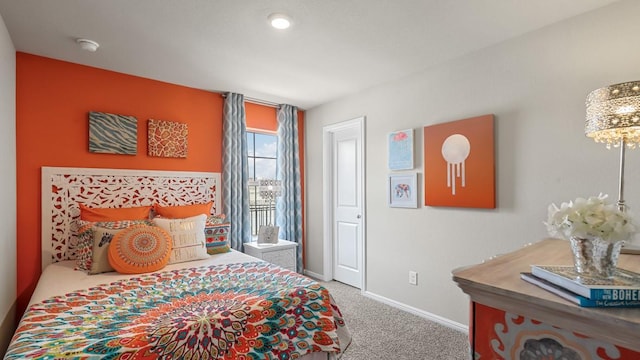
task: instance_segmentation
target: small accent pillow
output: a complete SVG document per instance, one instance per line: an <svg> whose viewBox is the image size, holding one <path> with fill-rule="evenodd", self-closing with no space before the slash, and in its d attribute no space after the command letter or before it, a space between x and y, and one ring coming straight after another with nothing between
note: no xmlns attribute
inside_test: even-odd
<svg viewBox="0 0 640 360"><path fill-rule="evenodd" d="M98 274L100 273L114 271L113 267L109 264L108 257L108 248L114 236L121 231L126 229L112 229L96 226L92 227L93 237L92 259L89 274Z"/></svg>
<svg viewBox="0 0 640 360"><path fill-rule="evenodd" d="M144 220L149 219L152 206L131 207L125 208L91 208L79 203L80 211L80 219L86 221L100 222L109 221L136 220Z"/></svg>
<svg viewBox="0 0 640 360"><path fill-rule="evenodd" d="M164 230L156 226L138 225L134 225L116 233L108 248L108 262L114 269L120 273L129 274L135 274L151 272L159 270L166 266L171 255L172 245L172 240L170 235Z"/></svg>
<svg viewBox="0 0 640 360"><path fill-rule="evenodd" d="M178 219L186 218L196 216L202 214L206 215L210 215L213 203L212 201L204 204L183 205L177 206L162 206L158 204L154 204L154 210L156 214L165 218Z"/></svg>
<svg viewBox="0 0 640 360"><path fill-rule="evenodd" d="M205 235L204 230L207 216L203 214L182 219L169 219L157 217L153 219L154 224L166 230L171 236L173 243L173 248L171 256L169 260L169 264L184 262L194 260L205 259L210 256L207 252Z"/></svg>
<svg viewBox="0 0 640 360"><path fill-rule="evenodd" d="M77 220L78 229L76 234L78 241L76 245L76 269L90 271L92 267L94 237L93 228L97 226L108 229L121 230L133 225L137 224L154 225L150 220L129 220L105 222L93 222L81 220Z"/></svg>
<svg viewBox="0 0 640 360"><path fill-rule="evenodd" d="M206 245L207 253L211 255L221 253L227 252L231 251L228 239L228 235L230 231L230 223L222 223L224 224L210 225L206 225L205 230Z"/></svg>

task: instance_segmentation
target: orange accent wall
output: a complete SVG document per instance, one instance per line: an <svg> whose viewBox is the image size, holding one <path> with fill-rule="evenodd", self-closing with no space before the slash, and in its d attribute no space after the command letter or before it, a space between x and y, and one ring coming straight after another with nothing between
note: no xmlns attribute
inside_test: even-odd
<svg viewBox="0 0 640 360"><path fill-rule="evenodd" d="M41 272L40 247L41 222L40 207L40 167L46 166L139 169L222 172L222 133L223 99L220 94L28 54L16 52L16 119L17 167L17 313L19 318L25 309ZM138 119L138 155L95 154L88 151L88 111L97 111L134 116ZM160 158L147 156L147 122L149 118L187 123L188 127L188 158ZM275 108L247 103L247 122L257 126L272 126L275 122ZM257 116L258 112L270 113L265 125Z"/></svg>

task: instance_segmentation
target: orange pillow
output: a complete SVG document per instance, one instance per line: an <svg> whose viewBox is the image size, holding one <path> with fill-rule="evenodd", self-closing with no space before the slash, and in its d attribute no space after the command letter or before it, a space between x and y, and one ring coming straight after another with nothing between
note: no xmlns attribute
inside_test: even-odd
<svg viewBox="0 0 640 360"><path fill-rule="evenodd" d="M154 210L157 215L167 218L177 219L180 218L185 218L200 215L200 214L211 215L211 210L213 203L212 201L204 204L198 204L175 206L162 206L158 204L154 204Z"/></svg>
<svg viewBox="0 0 640 360"><path fill-rule="evenodd" d="M126 220L147 220L149 219L152 206L131 207L125 208L91 208L79 203L80 211L80 219L82 220L96 222L106 222Z"/></svg>
<svg viewBox="0 0 640 360"><path fill-rule="evenodd" d="M156 271L165 267L169 260L172 252L172 239L169 233L157 226L139 225L134 225L120 231L114 235L108 248L108 262L117 272L127 274L136 274Z"/></svg>

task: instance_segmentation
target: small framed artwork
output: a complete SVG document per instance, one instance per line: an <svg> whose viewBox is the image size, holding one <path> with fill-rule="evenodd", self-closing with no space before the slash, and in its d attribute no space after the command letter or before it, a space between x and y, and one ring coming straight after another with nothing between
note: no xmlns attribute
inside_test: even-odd
<svg viewBox="0 0 640 360"><path fill-rule="evenodd" d="M417 179L417 173L407 173L405 174L393 174L389 175L388 184L388 202L390 207L413 208L418 208Z"/></svg>
<svg viewBox="0 0 640 360"><path fill-rule="evenodd" d="M278 244L279 226L268 226L264 225L259 228L257 243L260 244Z"/></svg>
<svg viewBox="0 0 640 360"><path fill-rule="evenodd" d="M413 146L413 129L398 131L390 133L388 139L388 166L390 170L409 170L414 168L414 159L413 155L414 151Z"/></svg>

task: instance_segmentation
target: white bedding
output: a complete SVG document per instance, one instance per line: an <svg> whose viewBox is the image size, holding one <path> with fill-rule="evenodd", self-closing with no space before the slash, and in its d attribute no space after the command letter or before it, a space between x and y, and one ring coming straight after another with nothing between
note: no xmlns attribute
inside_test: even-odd
<svg viewBox="0 0 640 360"><path fill-rule="evenodd" d="M69 260L50 264L44 269L36 288L31 298L29 305L40 302L45 299L54 296L69 293L77 290L86 289L101 284L108 284L117 281L137 276L138 275L130 275L113 272L91 275L83 271L75 270L76 264L76 260ZM205 260L199 260L167 265L167 266L158 272L177 269L198 267L208 265L213 265L237 263L241 263L261 260L232 249L231 252L213 255L209 258Z"/></svg>

